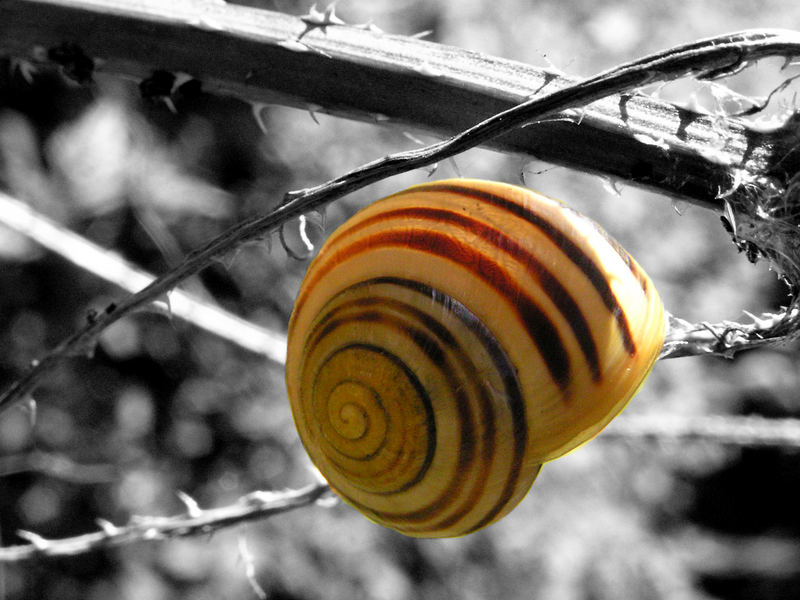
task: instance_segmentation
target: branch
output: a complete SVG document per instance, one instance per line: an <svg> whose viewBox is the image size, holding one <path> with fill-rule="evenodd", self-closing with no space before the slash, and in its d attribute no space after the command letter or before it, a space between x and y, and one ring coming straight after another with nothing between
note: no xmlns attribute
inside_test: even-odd
<svg viewBox="0 0 800 600"><path fill-rule="evenodd" d="M137 292L154 281L154 276L126 261L114 252L99 246L39 213L28 205L0 191L0 222L31 239L80 267L131 293ZM280 364L285 362L286 336L251 323L221 308L176 288L169 293L167 303L171 314L232 342L240 347L264 356Z"/></svg>
<svg viewBox="0 0 800 600"><path fill-rule="evenodd" d="M241 243L265 235L289 220L319 208L332 201L387 177L436 163L532 122L555 117L566 118L563 111L573 109L574 119L580 122L582 112L574 110L611 95L628 92L644 85L672 80L689 75L700 77L718 76L738 70L749 61L771 55L789 56L800 53L800 34L781 30L759 30L726 35L667 50L620 66L578 83L531 99L515 107L497 114L446 140L421 148L394 154L367 164L318 186L288 193L283 204L269 214L240 223L189 255L183 263L160 277L141 291L126 298L62 342L9 387L0 398L0 412L28 396L44 376L64 357L85 354L92 350L101 331L126 314L151 302ZM760 180L754 174L747 184L757 188ZM769 338L772 333L756 331L754 335ZM732 190L728 198L735 197L739 190Z"/></svg>
<svg viewBox="0 0 800 600"><path fill-rule="evenodd" d="M81 80L90 79L94 65L101 72L141 81L158 70L187 74L201 81L208 91L229 94L253 103L277 103L375 122L425 129L447 137L535 96L542 96L573 83L577 80L525 64L412 38L385 34L373 26L349 25L316 12L299 17L207 0L5 0L0 3L0 53L36 60L35 47L59 62L64 71ZM762 133L733 120L720 124L717 116L703 115L640 95L613 97L616 92L634 91L637 86L664 79L657 77L619 88L592 106L585 104L581 119L555 119L525 128L510 128L481 142L497 149L533 155L539 159L650 187L666 194L719 208L718 193L731 187L730 164L756 174L797 172L798 158L786 165L783 159L796 140L796 133L786 127ZM719 38L718 65L707 64L709 72L728 73L725 63L739 65L764 55L788 55L796 52L796 35L772 31L750 36L750 43L734 36ZM708 41L684 46L684 64L691 73L695 54L708 49Z"/></svg>
<svg viewBox="0 0 800 600"><path fill-rule="evenodd" d="M242 497L236 504L214 509L200 509L194 501L184 494L180 495L187 507L187 514L170 517L135 517L126 525L118 527L106 521L98 521L103 531L57 540L49 540L30 532L17 532L20 537L27 539L29 543L15 546L0 547L0 562L17 562L45 558L72 556L125 544L206 534L244 522L258 520L313 504L322 498L330 490L326 484L317 483L298 490L288 490L281 492L255 492Z"/></svg>
<svg viewBox="0 0 800 600"><path fill-rule="evenodd" d="M757 316L745 311L744 312L751 322L743 323L732 321L691 323L670 315L667 336L659 359L706 355L710 355L731 358L738 352L786 342L797 337L800 323L800 309L797 305L798 299L796 295L793 302L781 312L773 314L767 313Z"/></svg>

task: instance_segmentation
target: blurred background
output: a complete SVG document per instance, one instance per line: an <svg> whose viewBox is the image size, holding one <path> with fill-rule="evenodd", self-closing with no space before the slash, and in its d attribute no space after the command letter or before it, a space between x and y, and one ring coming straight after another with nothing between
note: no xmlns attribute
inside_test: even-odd
<svg viewBox="0 0 800 600"><path fill-rule="evenodd" d="M582 449L545 467L526 500L501 523L460 540L413 540L372 524L347 506L311 507L203 537L135 545L63 559L0 566L0 599L152 599L255 598L239 545L243 536L254 562L256 579L269 598L462 598L613 599L779 599L800 597L800 460L796 450L739 448L706 442L637 441L602 435ZM250 491L299 487L314 480L288 411L282 367L155 310L127 317L105 332L93 356L63 363L34 394L35 404L0 415L0 544L19 544L18 529L55 539L98 530L97 518L122 525L134 515L175 515L186 510L175 492L184 491L205 507L228 505ZM287 191L320 183L360 164L433 138L288 108L263 107L259 125L249 104L188 89L174 98L174 105L142 99L138 85L97 74L95 84L81 88L51 73L26 74L8 59L0 59L0 187L50 218L153 273L162 273L191 250L245 217L267 213ZM477 0L341 0L335 10L348 23L372 22L387 32L410 35L429 30L428 39L584 76L677 43L751 27L800 27L800 3L785 1L658 2ZM742 310L773 311L786 301L785 288L764 265L753 266L737 253L716 215L648 192L521 157L476 150L440 165L435 178L463 175L523 183L591 215L624 245L650 273L669 311L690 320L742 319ZM5 387L31 362L124 293L0 225L0 386ZM740 354L734 361L693 358L661 362L626 412L638 415L749 415L800 417L800 389L798 344ZM291 258L275 237L242 249L206 270L185 287L254 323L284 332L307 261ZM335 203L325 213L326 233L371 200L429 178L426 171L394 177ZM739 93L763 98L785 77L777 64L763 63L727 83ZM659 91L667 99L710 111L719 108L706 86L682 81ZM299 15L309 11L310 1L250 0L246 4Z"/></svg>

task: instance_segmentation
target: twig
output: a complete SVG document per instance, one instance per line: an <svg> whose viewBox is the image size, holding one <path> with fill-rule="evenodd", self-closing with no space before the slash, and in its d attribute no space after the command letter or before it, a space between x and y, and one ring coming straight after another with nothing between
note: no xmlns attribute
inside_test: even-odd
<svg viewBox="0 0 800 600"><path fill-rule="evenodd" d="M85 354L92 350L100 332L121 317L161 296L180 282L204 268L213 260L245 241L264 235L287 221L382 179L443 160L532 121L544 119L558 112L579 108L607 96L633 90L646 84L668 81L688 75L700 77L720 76L741 68L749 61L771 55L788 56L800 54L800 33L780 30L760 30L722 36L671 49L622 65L581 82L532 99L488 119L446 140L418 149L394 154L367 164L318 186L288 193L283 204L270 214L240 223L189 255L183 263L165 274L141 291L121 301L112 312L107 311L65 340L9 387L0 398L0 412L29 395L41 379L64 357Z"/></svg>
<svg viewBox="0 0 800 600"><path fill-rule="evenodd" d="M103 530L70 538L51 540L30 532L18 532L19 536L26 539L30 543L0 548L0 562L16 562L49 557L73 556L105 548L138 542L156 541L179 537L211 533L219 529L249 521L258 520L313 504L329 491L328 485L317 483L301 489L278 492L255 492L243 497L235 504L214 509L190 509L187 514L169 517L135 517L125 526L116 526L106 521L97 521Z"/></svg>
<svg viewBox="0 0 800 600"><path fill-rule="evenodd" d="M794 303L783 312L775 314L767 313L757 316L745 311L745 315L750 319L751 323L742 323L731 321L712 323L704 322L694 324L670 315L670 324L660 358L677 358L689 356L710 355L732 358L737 352L774 344L787 342L798 335L797 329L800 318L800 311Z"/></svg>
<svg viewBox="0 0 800 600"><path fill-rule="evenodd" d="M154 281L155 277L125 260L113 251L101 247L41 214L28 205L0 191L0 222L26 236L85 270L89 271L131 293L135 293ZM230 341L243 348L264 356L280 364L285 362L286 336L254 324L179 289L169 291L168 307L171 314Z"/></svg>

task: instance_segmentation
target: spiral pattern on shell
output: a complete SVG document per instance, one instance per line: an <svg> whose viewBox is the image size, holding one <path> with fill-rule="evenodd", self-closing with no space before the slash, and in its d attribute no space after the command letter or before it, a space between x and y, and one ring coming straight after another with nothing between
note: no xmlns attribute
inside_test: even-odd
<svg viewBox="0 0 800 600"><path fill-rule="evenodd" d="M662 304L651 281L635 261L595 223L558 202L514 185L458 178L416 186L368 206L332 234L310 266L297 298L290 323L286 376L294 420L310 458L339 495L374 521L412 536L437 537L463 535L490 524L508 513L526 494L544 462L555 459L593 437L621 411L649 373L663 345L665 325Z"/></svg>

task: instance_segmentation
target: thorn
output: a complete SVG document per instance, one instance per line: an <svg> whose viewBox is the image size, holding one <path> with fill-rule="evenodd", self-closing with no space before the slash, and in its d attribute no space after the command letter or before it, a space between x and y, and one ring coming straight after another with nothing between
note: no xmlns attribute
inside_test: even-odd
<svg viewBox="0 0 800 600"><path fill-rule="evenodd" d="M150 77L143 79L139 84L140 95L144 100L164 104L173 114L177 114L177 110L174 103L172 96L177 87L178 77L171 72L164 70L157 70L152 73Z"/></svg>
<svg viewBox="0 0 800 600"><path fill-rule="evenodd" d="M725 214L729 217L732 215L728 215L729 210L733 211L729 207L730 203L726 199L733 195L737 190L745 185L747 173L742 169L732 169L733 173L733 179L730 187L728 190L722 191L718 194L718 198L725 199Z"/></svg>
<svg viewBox="0 0 800 600"><path fill-rule="evenodd" d="M668 319L671 328L676 328L681 329L685 331L689 331L693 329L693 324L687 320L677 316L667 311Z"/></svg>
<svg viewBox="0 0 800 600"><path fill-rule="evenodd" d="M311 46L300 41L299 37L295 39L287 39L277 43L277 45L294 52L316 52L321 55L331 59L331 55L320 49Z"/></svg>
<svg viewBox="0 0 800 600"><path fill-rule="evenodd" d="M311 31L315 29L319 29L325 34L327 34L327 26L345 25L347 24L335 14L335 1L327 6L325 10L321 13L317 8L315 3L308 13L299 18L305 23L305 29L297 38L298 41Z"/></svg>
<svg viewBox="0 0 800 600"><path fill-rule="evenodd" d="M375 34L381 35L385 33L382 29L377 27L371 20L367 22L362 24L357 24L352 27L357 29L361 29Z"/></svg>
<svg viewBox="0 0 800 600"><path fill-rule="evenodd" d="M748 317L753 320L754 324L759 327L762 327L762 323L765 323L761 319L754 314L749 311L742 309L742 313Z"/></svg>
<svg viewBox="0 0 800 600"><path fill-rule="evenodd" d="M175 493L187 508L187 513L190 517L195 518L202 517L203 511L195 500L185 492L179 490Z"/></svg>
<svg viewBox="0 0 800 600"><path fill-rule="evenodd" d="M152 311L153 311L157 314L162 314L170 319L173 317L171 302L171 296L169 291L167 291L158 298L152 301L150 305Z"/></svg>
<svg viewBox="0 0 800 600"><path fill-rule="evenodd" d="M187 73L179 71L175 73L175 79L173 84L172 93L173 93L186 84L195 80L193 76Z"/></svg>
<svg viewBox="0 0 800 600"><path fill-rule="evenodd" d="M763 330L770 329L774 324L772 320L766 319L755 315L747 310L741 311L747 316L752 319L754 323L758 328ZM769 315L774 316L775 315Z"/></svg>
<svg viewBox="0 0 800 600"><path fill-rule="evenodd" d="M227 271L231 271L239 258L242 254L244 247L243 243L230 250L221 256L217 257L212 260L222 266Z"/></svg>
<svg viewBox="0 0 800 600"><path fill-rule="evenodd" d="M166 97L162 100L164 104L172 114L177 115L178 113L177 109L172 98L170 97Z"/></svg>
<svg viewBox="0 0 800 600"><path fill-rule="evenodd" d="M154 527L146 530L143 534L143 539L147 540L151 540L164 539L166 536L160 531Z"/></svg>
<svg viewBox="0 0 800 600"><path fill-rule="evenodd" d="M413 67L414 71L424 76L433 77L439 77L443 76L443 72L439 69L425 62L420 65Z"/></svg>
<svg viewBox="0 0 800 600"><path fill-rule="evenodd" d="M603 186L605 190L614 196L620 197L622 193L620 181L616 178L608 176L601 176L600 178Z"/></svg>
<svg viewBox="0 0 800 600"><path fill-rule="evenodd" d="M323 508L331 508L338 505L340 503L340 499L336 494L329 492L321 496L316 500L315 504Z"/></svg>
<svg viewBox="0 0 800 600"><path fill-rule="evenodd" d="M95 522L103 531L107 536L111 536L115 535L119 532L119 528L109 521L101 518L96 518Z"/></svg>
<svg viewBox="0 0 800 600"><path fill-rule="evenodd" d="M738 243L737 226L736 217L731 202L725 197L724 204L724 214L720 217L727 222L729 229L729 233L732 237L734 243Z"/></svg>
<svg viewBox="0 0 800 600"><path fill-rule="evenodd" d="M678 216L682 216L686 211L688 207L688 203L685 201L680 199L676 199L672 201L672 207Z"/></svg>
<svg viewBox="0 0 800 600"><path fill-rule="evenodd" d="M281 496L280 492L257 490L252 492L251 492L241 498L242 502L248 505L254 505L256 506L273 502Z"/></svg>
<svg viewBox="0 0 800 600"><path fill-rule="evenodd" d="M264 103L254 102L252 105L252 113L260 129L264 135L268 135L268 130L263 117L263 110L270 105Z"/></svg>
<svg viewBox="0 0 800 600"><path fill-rule="evenodd" d="M11 59L10 64L10 68L12 72L15 71L19 73L28 84L33 84L34 76L39 73L39 69L32 61L24 59Z"/></svg>
<svg viewBox="0 0 800 600"><path fill-rule="evenodd" d="M37 534L30 531L24 530L17 530L17 536L27 541L35 547L40 550L45 550L50 546L50 542L45 538Z"/></svg>
<svg viewBox="0 0 800 600"><path fill-rule="evenodd" d="M191 21L190 20L190 24L200 29L208 31L225 31L225 25L222 23L208 16L199 16L199 17Z"/></svg>
<svg viewBox="0 0 800 600"><path fill-rule="evenodd" d="M316 104L308 104L307 109L313 121L319 126L320 122L315 114L323 108L321 105Z"/></svg>
<svg viewBox="0 0 800 600"><path fill-rule="evenodd" d="M25 400L20 406L23 410L26 410L29 414L29 423L31 428L35 427L37 418L37 414L38 406L36 400L32 396L28 396ZM32 361L37 364L38 364L38 361Z"/></svg>
<svg viewBox="0 0 800 600"><path fill-rule="evenodd" d="M308 52L312 50L309 46L304 43L299 41L299 39L287 39L282 41L276 44L288 50L296 52Z"/></svg>

